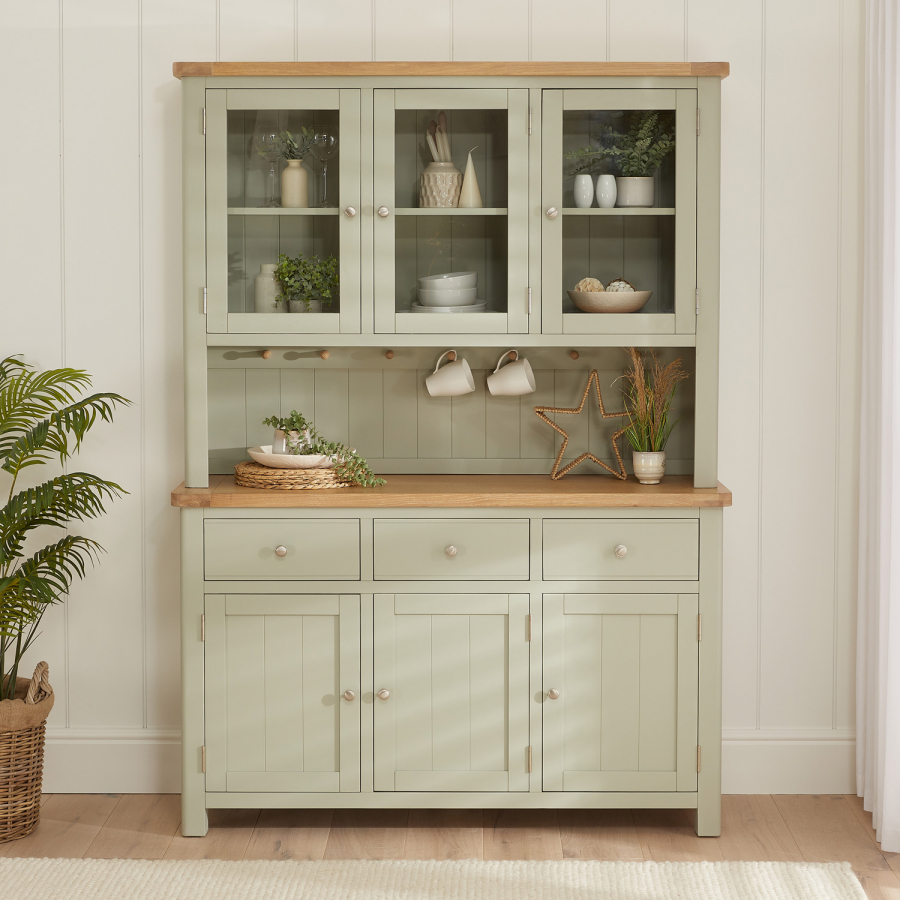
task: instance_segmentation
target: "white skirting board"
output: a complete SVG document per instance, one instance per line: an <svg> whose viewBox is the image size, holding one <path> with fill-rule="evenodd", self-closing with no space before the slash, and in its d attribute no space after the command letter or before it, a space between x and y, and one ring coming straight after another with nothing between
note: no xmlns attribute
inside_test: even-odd
<svg viewBox="0 0 900 900"><path fill-rule="evenodd" d="M48 729L44 774L44 790L49 793L176 793L180 791L180 736L177 730L130 729L126 730ZM855 793L855 745L853 733L848 731L792 730L729 730L723 734L723 793Z"/></svg>

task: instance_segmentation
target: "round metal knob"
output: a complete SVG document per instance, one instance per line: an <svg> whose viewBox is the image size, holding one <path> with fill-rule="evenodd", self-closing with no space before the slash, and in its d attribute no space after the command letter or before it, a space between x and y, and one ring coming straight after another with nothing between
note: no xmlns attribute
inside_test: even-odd
<svg viewBox="0 0 900 900"><path fill-rule="evenodd" d="M615 547L614 552L616 556L620 558L624 558L627 554L627 548L624 544L620 544Z"/></svg>
<svg viewBox="0 0 900 900"><path fill-rule="evenodd" d="M285 557L287 554L287 548L282 545L278 545L274 551L276 556L281 557Z"/></svg>
<svg viewBox="0 0 900 900"><path fill-rule="evenodd" d="M354 691L347 689L342 695L345 700L349 701L353 701L356 695Z"/></svg>
<svg viewBox="0 0 900 900"><path fill-rule="evenodd" d="M450 545L445 548L445 553L448 557L452 557L456 556L458 552L457 548L453 545Z"/></svg>
<svg viewBox="0 0 900 900"><path fill-rule="evenodd" d="M357 210L351 206L347 206L344 211L347 218L352 218L356 216Z"/></svg>
<svg viewBox="0 0 900 900"><path fill-rule="evenodd" d="M386 206L382 206L377 209L377 215L380 217L385 218L389 216L390 212L389 208L385 207Z"/></svg>
<svg viewBox="0 0 900 900"><path fill-rule="evenodd" d="M560 696L560 690L553 688L548 691L548 698L552 700L557 700Z"/></svg>
<svg viewBox="0 0 900 900"><path fill-rule="evenodd" d="M383 690L378 691L377 695L379 699L383 700L387 700L390 696L390 691L386 689L381 689Z"/></svg>
<svg viewBox="0 0 900 900"><path fill-rule="evenodd" d="M546 215L548 219L555 219L558 215L558 210L554 207L549 207L546 211Z"/></svg>

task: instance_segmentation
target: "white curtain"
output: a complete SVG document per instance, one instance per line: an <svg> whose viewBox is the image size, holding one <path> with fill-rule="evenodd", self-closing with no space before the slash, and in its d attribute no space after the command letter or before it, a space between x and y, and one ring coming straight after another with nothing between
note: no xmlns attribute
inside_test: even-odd
<svg viewBox="0 0 900 900"><path fill-rule="evenodd" d="M900 122L897 57L900 46L897 0L867 0L865 98L865 221L862 402L861 413L860 516L857 666L857 789L872 817L884 851L900 852L900 339L900 177Z"/></svg>

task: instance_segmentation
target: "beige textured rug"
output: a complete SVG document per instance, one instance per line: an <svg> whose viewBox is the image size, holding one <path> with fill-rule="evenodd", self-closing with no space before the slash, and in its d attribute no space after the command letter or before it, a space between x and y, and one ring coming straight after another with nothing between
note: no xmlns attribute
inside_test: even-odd
<svg viewBox="0 0 900 900"><path fill-rule="evenodd" d="M5 900L302 900L512 900L865 900L865 895L849 864L777 863L773 862L679 863L579 861L518 862L446 861L368 861L276 862L27 859L0 859L0 899Z"/></svg>

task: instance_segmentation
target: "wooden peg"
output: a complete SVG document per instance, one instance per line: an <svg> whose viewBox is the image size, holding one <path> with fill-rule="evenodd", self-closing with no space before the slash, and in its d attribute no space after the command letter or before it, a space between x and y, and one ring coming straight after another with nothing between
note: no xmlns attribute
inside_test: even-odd
<svg viewBox="0 0 900 900"><path fill-rule="evenodd" d="M509 353L509 357L510 361L515 361L519 358L518 351L514 350Z"/></svg>
<svg viewBox="0 0 900 900"><path fill-rule="evenodd" d="M320 352L320 358L324 360L329 358L330 354L328 350L324 350Z"/></svg>
<svg viewBox="0 0 900 900"><path fill-rule="evenodd" d="M449 351L447 355L447 359L451 362L456 361L457 357L456 351Z"/></svg>
<svg viewBox="0 0 900 900"><path fill-rule="evenodd" d="M272 351L270 349L266 349L262 351L261 350L261 355L264 360L266 360L270 359L272 355Z"/></svg>
<svg viewBox="0 0 900 900"><path fill-rule="evenodd" d="M571 359L575 360L579 359L579 354L577 350L572 350L568 353L571 358Z"/></svg>
<svg viewBox="0 0 900 900"><path fill-rule="evenodd" d="M387 350L385 353L385 358L389 360L394 358L394 351L392 350Z"/></svg>

